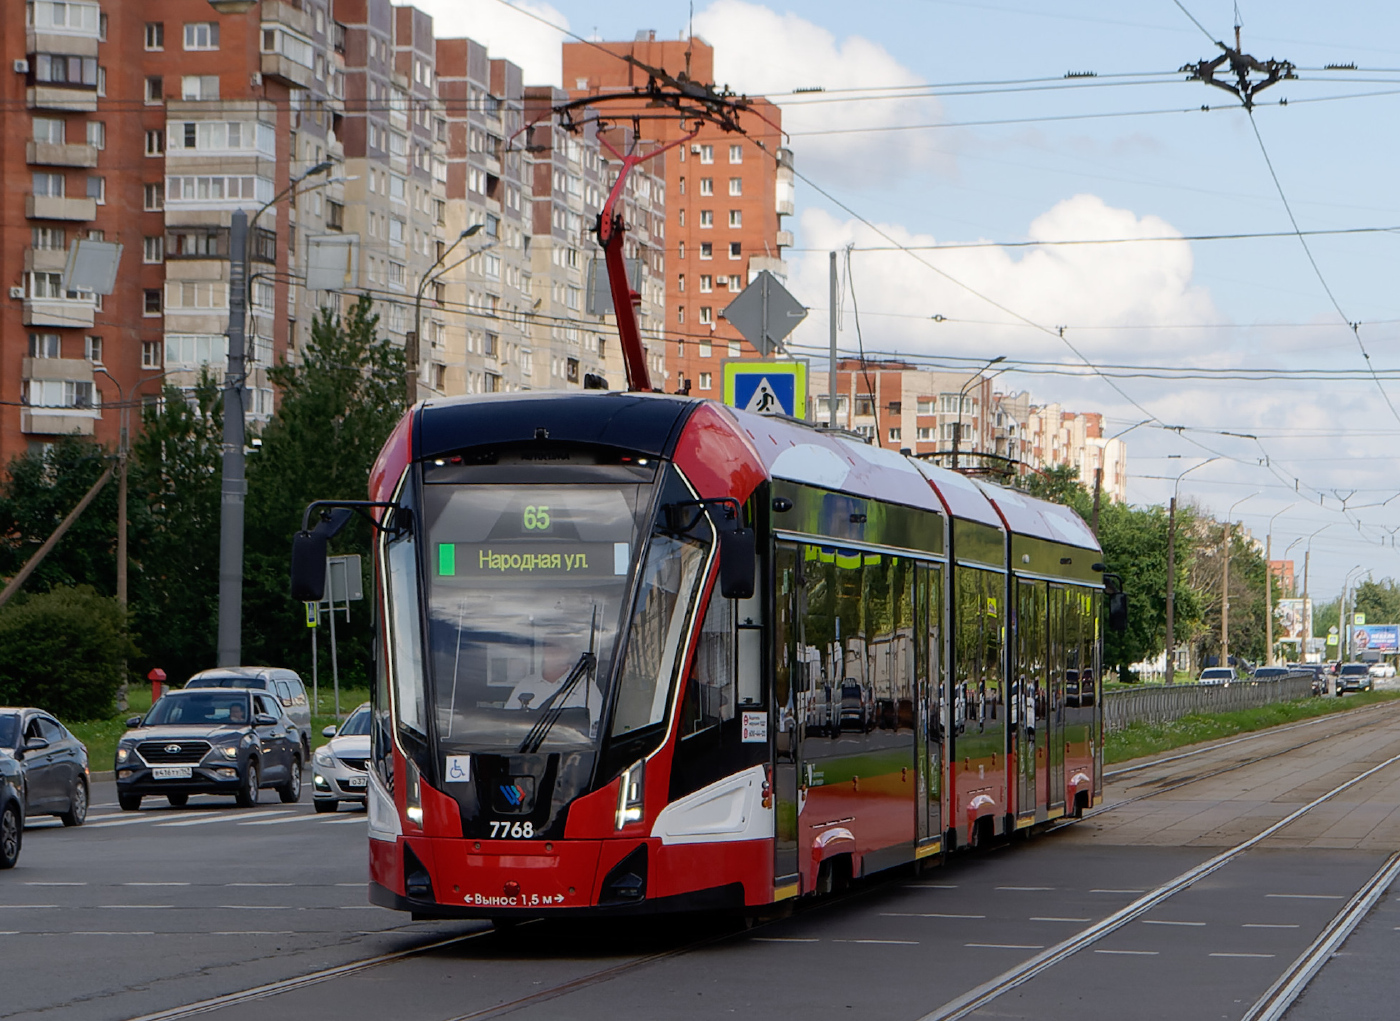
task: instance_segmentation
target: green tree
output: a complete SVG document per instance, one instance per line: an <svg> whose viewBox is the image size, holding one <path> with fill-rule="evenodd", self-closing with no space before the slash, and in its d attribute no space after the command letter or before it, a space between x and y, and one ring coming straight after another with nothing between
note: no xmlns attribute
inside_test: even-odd
<svg viewBox="0 0 1400 1021"><path fill-rule="evenodd" d="M1331 628L1339 626L1340 618L1340 597L1327 602L1315 605L1313 617L1313 637L1323 637L1327 636ZM1331 651L1335 651L1337 647L1333 646Z"/></svg>
<svg viewBox="0 0 1400 1021"><path fill-rule="evenodd" d="M129 509L131 524L129 587L134 630L144 655L133 666L141 677L152 667L162 667L172 681L181 682L197 671L214 665L216 648L221 476L222 393L219 383L206 369L190 393L167 385L161 402L143 410L143 428L132 449Z"/></svg>
<svg viewBox="0 0 1400 1021"><path fill-rule="evenodd" d="M1022 477L1021 488L1034 497L1073 507L1088 519L1093 499L1080 482L1078 469L1072 465L1052 465L1052 466Z"/></svg>
<svg viewBox="0 0 1400 1021"><path fill-rule="evenodd" d="M288 593L288 565L292 534L301 527L305 505L316 499L367 499L368 474L384 442L404 412L404 359L402 350L378 335L378 319L368 298L362 297L343 318L324 310L316 318L300 364L278 366L269 374L280 389L280 406L261 436L263 445L249 460L243 632L244 660L294 665L309 672L310 652L303 609ZM341 676L365 684L371 673L369 604L359 605L360 626L340 629ZM334 553L360 553L368 571L371 529L358 519L335 540Z"/></svg>
<svg viewBox="0 0 1400 1021"><path fill-rule="evenodd" d="M1361 582L1356 588L1353 612L1364 614L1367 624L1389 624L1400 623L1400 589L1392 578L1385 578L1379 582L1368 579Z"/></svg>
<svg viewBox="0 0 1400 1021"><path fill-rule="evenodd" d="M114 697L124 678L123 662L138 652L127 634L125 614L114 597L100 595L89 586L57 587L48 592L18 598L0 609L0 703L39 706L65 719L82 720L108 717L115 709Z"/></svg>

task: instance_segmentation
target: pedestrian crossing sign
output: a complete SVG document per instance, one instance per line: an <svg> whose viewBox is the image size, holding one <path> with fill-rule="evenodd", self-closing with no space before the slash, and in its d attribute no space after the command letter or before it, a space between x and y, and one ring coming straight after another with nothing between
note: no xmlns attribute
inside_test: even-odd
<svg viewBox="0 0 1400 1021"><path fill-rule="evenodd" d="M805 419L807 400L807 366L805 362L744 361L729 361L723 365L723 399L726 404L744 410L760 414L777 415Z"/></svg>

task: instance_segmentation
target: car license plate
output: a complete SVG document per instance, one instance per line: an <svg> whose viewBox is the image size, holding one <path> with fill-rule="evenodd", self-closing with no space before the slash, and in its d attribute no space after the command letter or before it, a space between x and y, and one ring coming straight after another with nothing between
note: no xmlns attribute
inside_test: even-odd
<svg viewBox="0 0 1400 1021"><path fill-rule="evenodd" d="M152 778L157 780L172 779L188 779L192 777L192 766L157 766L152 768Z"/></svg>
<svg viewBox="0 0 1400 1021"><path fill-rule="evenodd" d="M362 776L348 778L347 782L349 787L356 788L363 788L367 786L367 778Z"/></svg>

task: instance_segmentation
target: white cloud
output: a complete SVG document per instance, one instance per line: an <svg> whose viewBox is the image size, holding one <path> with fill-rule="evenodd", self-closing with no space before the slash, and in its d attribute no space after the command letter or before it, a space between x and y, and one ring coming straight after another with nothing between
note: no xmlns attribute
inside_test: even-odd
<svg viewBox="0 0 1400 1021"><path fill-rule="evenodd" d="M538 0L511 0L510 4L496 0L414 0L413 5L434 17L434 34L439 38L468 37L486 46L492 58L505 58L521 66L526 84L561 84L564 33L522 12L526 11L562 28L570 28L568 19L554 7Z"/></svg>
<svg viewBox="0 0 1400 1021"><path fill-rule="evenodd" d="M779 13L768 7L739 0L719 0L695 15L695 32L715 47L715 75L719 83L750 95L787 93L796 88L857 89L923 84L922 77L899 63L883 46L857 35L838 40L830 31L792 12ZM935 151L935 142L947 147L949 139L928 131L808 136L801 132L943 121L942 105L933 98L874 99L866 92L854 101L829 102L842 96L806 95L781 99L784 130L795 133L791 143L799 168L833 184L874 186L914 171L951 170L948 155Z"/></svg>

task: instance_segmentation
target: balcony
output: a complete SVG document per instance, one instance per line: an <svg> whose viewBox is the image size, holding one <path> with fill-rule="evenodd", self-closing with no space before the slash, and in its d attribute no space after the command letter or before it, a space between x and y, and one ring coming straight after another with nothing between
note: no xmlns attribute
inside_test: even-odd
<svg viewBox="0 0 1400 1021"><path fill-rule="evenodd" d="M262 53L261 58L261 72L264 78L278 81L292 88L308 89L313 78L313 71L281 54L271 53Z"/></svg>
<svg viewBox="0 0 1400 1021"><path fill-rule="evenodd" d="M84 359L62 359L24 358L21 363L26 401L39 402L21 411L21 428L24 433L45 435L72 434L90 436L94 434L96 421L100 416L100 410L89 403L97 397L93 391L93 371L91 363Z"/></svg>
<svg viewBox="0 0 1400 1021"><path fill-rule="evenodd" d="M75 221L90 221L96 218L97 202L92 198L77 198L27 195L26 200L26 217L32 219Z"/></svg>
<svg viewBox="0 0 1400 1021"><path fill-rule="evenodd" d="M780 230L776 232L775 244L780 248L791 247L795 244L795 240L793 232L785 230Z"/></svg>
<svg viewBox="0 0 1400 1021"><path fill-rule="evenodd" d="M284 26L303 36L311 37L312 31L312 18L308 13L280 0L263 0L261 7L261 21L264 26L271 24Z"/></svg>
<svg viewBox="0 0 1400 1021"><path fill-rule="evenodd" d="M63 328L92 328L95 317L95 308L92 300L57 298L29 298L24 301L22 323L27 326L43 326ZM39 359L38 361L64 361Z"/></svg>
<svg viewBox="0 0 1400 1021"><path fill-rule="evenodd" d="M36 85L26 89L26 106L30 109L41 109L68 112L93 112L97 111L98 97L95 88L75 87L67 87L60 85Z"/></svg>
<svg viewBox="0 0 1400 1021"><path fill-rule="evenodd" d="M94 146L85 144L67 144L43 142L29 140L26 146L27 164L88 168L97 167L98 151Z"/></svg>
<svg viewBox="0 0 1400 1021"><path fill-rule="evenodd" d="M48 272L61 273L66 268L67 256L67 249L36 249L31 247L25 249L24 264L25 273L40 272Z"/></svg>
<svg viewBox="0 0 1400 1021"><path fill-rule="evenodd" d="M273 78L293 88L308 88L313 80L314 48L311 42L312 25L310 15L280 0L264 0L261 6L262 49L260 70L264 78Z"/></svg>

